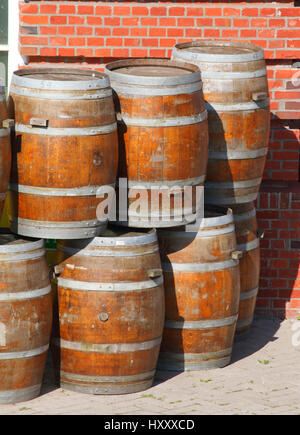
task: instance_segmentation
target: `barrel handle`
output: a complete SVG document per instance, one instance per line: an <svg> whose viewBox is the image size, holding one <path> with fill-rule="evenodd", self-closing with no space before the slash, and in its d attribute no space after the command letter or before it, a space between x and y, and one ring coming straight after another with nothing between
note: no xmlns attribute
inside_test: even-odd
<svg viewBox="0 0 300 435"><path fill-rule="evenodd" d="M154 278L162 276L163 272L162 269L156 268L158 269L149 269L147 273L148 273L148 277L150 278Z"/></svg>
<svg viewBox="0 0 300 435"><path fill-rule="evenodd" d="M10 128L14 127L15 123L15 120L13 119L5 119L7 120L3 120L2 123L3 128Z"/></svg>
<svg viewBox="0 0 300 435"><path fill-rule="evenodd" d="M31 118L30 121L30 126L35 127L48 127L48 122L49 120L41 118Z"/></svg>
<svg viewBox="0 0 300 435"><path fill-rule="evenodd" d="M264 238L264 233L265 235L264 230L258 230L257 233L257 237L260 239Z"/></svg>
<svg viewBox="0 0 300 435"><path fill-rule="evenodd" d="M264 92L254 92L256 93L252 93L252 100L255 101L260 101L264 100L268 98L268 93Z"/></svg>
<svg viewBox="0 0 300 435"><path fill-rule="evenodd" d="M243 252L241 251L240 251L236 250L238 251L233 251L231 254L232 259L237 260L238 260L243 256Z"/></svg>

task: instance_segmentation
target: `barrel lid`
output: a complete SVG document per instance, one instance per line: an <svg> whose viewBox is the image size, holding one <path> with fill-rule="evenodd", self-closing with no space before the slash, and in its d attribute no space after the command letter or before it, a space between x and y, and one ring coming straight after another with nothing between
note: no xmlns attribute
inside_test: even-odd
<svg viewBox="0 0 300 435"><path fill-rule="evenodd" d="M30 251L43 248L44 246L44 241L41 239L37 239L26 237L20 237L17 235L15 235L8 230L0 231L0 254L7 253L14 253Z"/></svg>
<svg viewBox="0 0 300 435"><path fill-rule="evenodd" d="M76 90L88 90L101 89L110 87L110 82L107 74L92 70L68 68L44 68L33 68L21 69L14 72L12 78L12 85L21 86L36 89L59 90L65 91Z"/></svg>
<svg viewBox="0 0 300 435"><path fill-rule="evenodd" d="M146 85L168 86L193 83L201 80L201 76L199 68L192 64L173 61L166 59L155 59L149 58L147 59L127 59L106 64L105 71L109 76L111 80L118 83L142 85L148 86Z"/></svg>
<svg viewBox="0 0 300 435"><path fill-rule="evenodd" d="M228 62L246 62L264 59L264 53L261 47L251 44L223 41L192 41L188 42L176 44L173 50L173 55L175 59L178 58L182 59L188 62L191 61L199 61L227 63Z"/></svg>

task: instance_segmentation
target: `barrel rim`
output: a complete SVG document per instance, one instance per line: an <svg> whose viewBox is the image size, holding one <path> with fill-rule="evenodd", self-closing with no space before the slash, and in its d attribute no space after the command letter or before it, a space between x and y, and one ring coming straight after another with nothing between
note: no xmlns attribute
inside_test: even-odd
<svg viewBox="0 0 300 435"><path fill-rule="evenodd" d="M186 62L180 62L167 59L148 58L146 59L142 58L140 59L125 59L108 63L105 67L104 72L109 76L111 81L124 84L148 86L155 85L162 86L166 85L171 87L172 86L191 84L198 81L201 82L201 74L200 69L196 65ZM154 77L144 76L135 76L127 75L114 71L120 68L135 66L156 66L177 67L180 69L185 69L190 71L190 74L165 77L167 76L158 76Z"/></svg>
<svg viewBox="0 0 300 435"><path fill-rule="evenodd" d="M28 237L28 240L26 240L26 237L19 236L9 231L5 232L1 232L0 235L0 240L2 235L9 235L15 237L16 240L20 239L25 241L23 242L25 243L21 243L14 245L10 245L6 244L2 245L0 243L0 254L13 253L17 253L37 250L38 249L44 248L44 240L42 239L35 239Z"/></svg>
<svg viewBox="0 0 300 435"><path fill-rule="evenodd" d="M173 49L172 57L176 54L180 58L182 58L186 61L192 60L196 60L210 62L215 63L242 62L246 62L260 60L264 60L264 53L263 49L259 46L254 44L250 44L238 42L226 41L209 41L195 40L193 41L185 42L176 44ZM251 53L239 54L216 54L193 52L185 52L184 48L199 47L201 46L215 46L213 47L220 46L230 46L232 47L249 49Z"/></svg>
<svg viewBox="0 0 300 435"><path fill-rule="evenodd" d="M125 246L139 246L154 243L158 241L157 234L157 230L154 228L152 228L148 231L142 232L138 235L130 237L124 237L117 235L115 237L109 236L103 236L96 237L89 239L89 242L85 241L85 247L82 249L85 249L92 246L97 247L119 247L121 248ZM63 247L62 243L59 240L58 243L57 248ZM129 227L127 232L131 232ZM119 229L125 232L123 228Z"/></svg>
<svg viewBox="0 0 300 435"><path fill-rule="evenodd" d="M110 82L109 77L105 73L93 70L74 68L62 68L58 67L54 68L44 67L38 68L27 68L14 71L12 78L12 85L44 90L75 90L88 90L101 89L110 87ZM76 75L91 75L91 80L76 81L76 80L65 81L59 80L47 80L25 77L27 75L41 74L44 73L68 74L72 73Z"/></svg>

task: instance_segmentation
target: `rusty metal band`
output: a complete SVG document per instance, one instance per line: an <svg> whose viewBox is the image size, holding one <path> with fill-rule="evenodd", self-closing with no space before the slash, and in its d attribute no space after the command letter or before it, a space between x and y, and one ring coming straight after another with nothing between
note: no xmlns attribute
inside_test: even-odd
<svg viewBox="0 0 300 435"><path fill-rule="evenodd" d="M237 329L238 329L249 326L251 325L253 321L254 315L251 315L251 316L245 319L242 319L237 321L237 326L236 324Z"/></svg>
<svg viewBox="0 0 300 435"><path fill-rule="evenodd" d="M133 352L148 350L155 348L161 344L162 336L152 340L142 342L128 343L95 343L77 342L61 339L63 338L54 338L51 342L56 346L64 349L84 352L88 352L108 354L115 354Z"/></svg>
<svg viewBox="0 0 300 435"><path fill-rule="evenodd" d="M59 128L49 127L43 128L33 127L26 125L18 123L15 124L15 129L16 133L23 133L36 135L57 136L67 137L74 136L75 138L78 136L92 136L111 133L117 130L117 123L115 122L110 124L101 126L68 128Z"/></svg>
<svg viewBox="0 0 300 435"><path fill-rule="evenodd" d="M232 260L227 260L223 261L207 263L162 263L163 270L166 271L187 272L185 273L192 272L200 272L221 271L233 267L237 267L239 263L238 260L230 259Z"/></svg>
<svg viewBox="0 0 300 435"><path fill-rule="evenodd" d="M233 225L227 225L226 227L218 229L214 229L208 230L205 226L203 230L202 225L197 232L181 231L176 231L176 233L173 232L175 231L160 230L160 234L165 237L169 237L172 238L176 237L176 239L185 238L190 238L194 239L196 237L213 237L221 235L235 232L235 226Z"/></svg>
<svg viewBox="0 0 300 435"><path fill-rule="evenodd" d="M242 301L246 300L251 299L257 296L258 292L258 287L251 290L245 292L241 292L240 295L240 301Z"/></svg>
<svg viewBox="0 0 300 435"><path fill-rule="evenodd" d="M43 354L44 353L48 351L49 345L50 344L46 344L46 345L33 349L25 351L7 352L1 352L0 350L0 360L6 360L24 358L28 358Z"/></svg>
<svg viewBox="0 0 300 435"><path fill-rule="evenodd" d="M251 79L256 78L263 77L267 75L267 71L264 67L263 69L251 71L239 72L228 72L218 71L220 72L214 71L201 71L201 76L202 78L211 79L230 80L243 79Z"/></svg>
<svg viewBox="0 0 300 435"><path fill-rule="evenodd" d="M202 81L194 83L185 85L180 85L172 87L161 87L157 86L153 87L130 85L121 84L112 82L112 87L117 94L132 95L136 97L151 96L149 97L161 96L165 96L187 94L191 94L198 91L202 90Z"/></svg>
<svg viewBox="0 0 300 435"><path fill-rule="evenodd" d="M120 123L124 122L127 126L148 127L173 127L191 125L199 123L207 119L207 112L206 110L194 116L188 116L164 118L144 118L132 117L122 114L118 114L117 118Z"/></svg>
<svg viewBox="0 0 300 435"><path fill-rule="evenodd" d="M41 297L46 295L50 293L51 291L51 287L50 285L46 287L39 289L20 292L0 293L0 301L23 300L30 299Z"/></svg>
<svg viewBox="0 0 300 435"><path fill-rule="evenodd" d="M256 178L256 179L241 181L237 181L231 182L233 181L227 181L211 182L209 181L205 182L205 189L207 188L222 189L226 188L230 189L234 189L247 188L254 187L260 184L261 182L261 178Z"/></svg>
<svg viewBox="0 0 300 435"><path fill-rule="evenodd" d="M5 137L10 135L10 129L8 128L0 128L0 137Z"/></svg>
<svg viewBox="0 0 300 435"><path fill-rule="evenodd" d="M27 401L32 399L36 397L40 394L41 386L41 384L37 384L39 385L34 385L30 387L22 389L11 390L5 391L0 391L0 404L5 404L21 402Z"/></svg>
<svg viewBox="0 0 300 435"><path fill-rule="evenodd" d="M201 185L205 182L206 174L199 177L191 178L184 180L169 180L143 181L133 181L129 180L127 184L129 188L138 190L141 189L164 189L180 187L197 186Z"/></svg>
<svg viewBox="0 0 300 435"><path fill-rule="evenodd" d="M231 151L229 150L225 152L211 151L213 150L209 151L208 159L212 160L231 160L238 159L236 160L243 159L253 159L266 156L268 152L268 147L264 147L259 149L251 151L247 150L248 151Z"/></svg>
<svg viewBox="0 0 300 435"><path fill-rule="evenodd" d="M46 252L44 248L31 253L17 253L7 254L5 253L2 257L0 254L0 262L8 262L18 261L16 262L23 261L32 260L40 258L44 256Z"/></svg>
<svg viewBox="0 0 300 435"><path fill-rule="evenodd" d="M81 249L82 248L76 248L65 246L61 246L63 247L59 247L59 250L67 253L71 255L79 254L80 256L101 257L131 257L142 256L152 254L158 251L160 247L156 246L149 250L144 250L140 252L130 252L129 250L125 251L113 250L89 250L85 247Z"/></svg>
<svg viewBox="0 0 300 435"><path fill-rule="evenodd" d="M67 197L90 196L96 196L97 190L104 186L87 186L72 188L39 187L35 186L31 186L13 183L10 183L9 187L12 191L25 194L34 195L44 196ZM114 183L106 186L114 187Z"/></svg>
<svg viewBox="0 0 300 435"><path fill-rule="evenodd" d="M163 284L163 278L161 275L160 277L145 281L141 281L115 282L110 282L104 283L95 282L77 281L72 279L58 278L58 286L74 290L85 291L107 291L111 292L128 291L137 291L151 289L159 286Z"/></svg>
<svg viewBox="0 0 300 435"><path fill-rule="evenodd" d="M266 99L258 101L252 101L242 102L234 104L228 104L228 105L210 102L210 103L206 102L206 108L209 115L209 112L225 112L240 111L244 111L262 109L266 109L270 106L270 102L269 98L266 98Z"/></svg>
<svg viewBox="0 0 300 435"><path fill-rule="evenodd" d="M9 245L9 244L4 245L0 245L0 256L1 254L12 253L18 253L22 252L31 251L38 249L44 248L44 240L40 239L40 240L30 242L26 242L22 243Z"/></svg>
<svg viewBox="0 0 300 435"><path fill-rule="evenodd" d="M198 321L182 321L166 320L164 327L170 329L177 329L198 330L216 328L220 327L229 326L234 326L238 317L238 313L236 315L221 319L217 319Z"/></svg>
<svg viewBox="0 0 300 435"><path fill-rule="evenodd" d="M244 252L246 251L250 251L259 248L260 244L260 240L261 239L257 238L252 241L240 244L237 245L237 249Z"/></svg>

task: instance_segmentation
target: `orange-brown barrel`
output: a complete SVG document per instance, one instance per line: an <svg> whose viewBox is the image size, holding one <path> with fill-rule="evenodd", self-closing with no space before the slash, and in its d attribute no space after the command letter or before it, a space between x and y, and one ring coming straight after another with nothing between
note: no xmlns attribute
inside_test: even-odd
<svg viewBox="0 0 300 435"><path fill-rule="evenodd" d="M209 150L207 176L205 186L205 203L228 205L246 203L256 200L262 178L268 147L270 118L267 76L263 50L256 45L232 42L216 41L194 41L179 44L174 47L172 56L174 60L193 63L200 68L203 85L204 96L208 113L209 139Z"/></svg>
<svg viewBox="0 0 300 435"><path fill-rule="evenodd" d="M157 59L130 59L109 63L104 71L109 75L114 92L118 123L120 151L119 175L119 195L126 193L128 188L128 205L124 204L119 209L118 221L132 227L165 227L182 225L193 221L195 217L197 186L203 186L206 174L208 137L207 118L199 69L193 65ZM125 178L126 184L121 185ZM185 204L185 211L181 204Z"/></svg>
<svg viewBox="0 0 300 435"><path fill-rule="evenodd" d="M240 338L244 338L250 330L252 323L255 310L256 299L259 287L260 267L260 236L257 225L256 210L253 202L247 204L243 204L233 207L234 220L235 224L237 241L237 249L243 253L239 263L240 269L241 288L239 314L236 330L236 336Z"/></svg>
<svg viewBox="0 0 300 435"><path fill-rule="evenodd" d="M43 240L37 240L17 237L11 234L0 234L0 403L14 403L33 399L39 395L42 383L47 352L49 344L52 322L52 307L51 290Z"/></svg>
<svg viewBox="0 0 300 435"><path fill-rule="evenodd" d="M101 199L97 198L98 187L109 185L114 186L116 180L118 157L117 127L111 87L107 75L96 71L55 68L36 68L16 71L13 75L10 93L10 108L15 118L15 138L13 142L13 160L10 190L12 194L13 205L10 218L12 230L22 235L54 239L58 238L71 239L89 238L100 234L105 230L107 222L103 222L97 219L97 207Z"/></svg>
<svg viewBox="0 0 300 435"><path fill-rule="evenodd" d="M2 214L5 199L7 195L10 174L11 168L11 151L10 126L8 116L8 112L6 100L5 90L5 86L0 86L0 219Z"/></svg>
<svg viewBox="0 0 300 435"><path fill-rule="evenodd" d="M206 208L204 217L197 233L185 232L185 228L168 230L158 230L159 241L164 278L166 313L166 317L158 367L162 369L179 371L184 370L199 370L225 366L230 362L239 306L240 286L238 255L236 248L236 237L231 209Z"/></svg>
<svg viewBox="0 0 300 435"><path fill-rule="evenodd" d="M60 385L64 388L90 394L120 394L136 392L150 387L153 382L162 337L164 318L164 293L162 272L156 231L152 230L144 232L131 232L116 229L88 241L59 241L57 249L57 263L56 272L60 273L57 280L58 296L58 310L59 318L55 325L53 336L53 352L56 370L60 372Z"/></svg>

